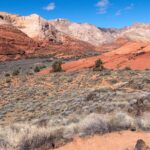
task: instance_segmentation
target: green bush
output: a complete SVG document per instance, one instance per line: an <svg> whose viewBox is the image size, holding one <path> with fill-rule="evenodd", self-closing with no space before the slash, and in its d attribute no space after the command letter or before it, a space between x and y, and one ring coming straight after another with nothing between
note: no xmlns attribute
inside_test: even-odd
<svg viewBox="0 0 150 150"><path fill-rule="evenodd" d="M61 72L62 70L62 62L61 61L58 61L54 62L52 66L53 72Z"/></svg>
<svg viewBox="0 0 150 150"><path fill-rule="evenodd" d="M102 60L100 59L99 59L95 61L95 68L98 68L102 66L103 64Z"/></svg>
<svg viewBox="0 0 150 150"><path fill-rule="evenodd" d="M34 68L34 72L39 72L43 69L47 67L44 65L38 65Z"/></svg>
<svg viewBox="0 0 150 150"><path fill-rule="evenodd" d="M34 68L34 72L40 72L40 68L37 66Z"/></svg>
<svg viewBox="0 0 150 150"><path fill-rule="evenodd" d="M102 60L100 59L99 59L95 61L95 64L93 70L95 71L99 71L104 69Z"/></svg>

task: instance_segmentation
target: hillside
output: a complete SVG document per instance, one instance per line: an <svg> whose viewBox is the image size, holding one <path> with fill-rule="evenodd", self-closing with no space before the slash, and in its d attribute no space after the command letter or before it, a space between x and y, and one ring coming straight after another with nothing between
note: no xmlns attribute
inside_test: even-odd
<svg viewBox="0 0 150 150"><path fill-rule="evenodd" d="M23 58L27 55L29 55L33 53L35 53L39 46L38 43L37 43L27 36L27 35L16 28L12 26L8 25L0 25L0 60L14 59Z"/></svg>

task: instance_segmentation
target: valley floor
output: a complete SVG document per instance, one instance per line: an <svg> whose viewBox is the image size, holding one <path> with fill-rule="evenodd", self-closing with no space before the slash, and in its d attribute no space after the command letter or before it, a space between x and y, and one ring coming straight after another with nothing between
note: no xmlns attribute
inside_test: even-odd
<svg viewBox="0 0 150 150"><path fill-rule="evenodd" d="M14 74L11 67L6 63L0 68L1 72L0 85L0 150L48 150L51 148L57 148L71 141L76 137L90 136L97 134L102 135L107 134L103 136L96 136L86 139L78 139L62 148L59 150L73 150L77 149L82 150L97 150L98 148L108 150L124 150L121 146L123 145L130 150L138 139L141 138L148 144L150 136L149 134L150 128L150 71L149 69L138 71L140 70L130 70L129 68L116 70L105 69L101 71L93 71L93 68L79 70L72 72L49 73L46 75L40 75L34 71L34 67L26 65L28 64L22 65L22 61L18 61L19 68L19 73ZM125 132L108 134L108 133L122 131L125 130L137 131L135 132ZM51 66L51 63L41 63L47 67ZM115 149L114 145L117 145L118 149ZM30 71L33 73L26 73L26 71ZM99 148L104 145L109 147L105 147ZM29 60L29 64L32 65L32 64ZM38 60L35 61L36 65ZM109 135L111 140L109 140Z"/></svg>

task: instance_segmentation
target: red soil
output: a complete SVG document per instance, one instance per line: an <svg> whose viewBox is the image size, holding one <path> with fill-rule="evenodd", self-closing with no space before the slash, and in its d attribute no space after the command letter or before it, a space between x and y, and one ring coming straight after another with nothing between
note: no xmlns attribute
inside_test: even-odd
<svg viewBox="0 0 150 150"><path fill-rule="evenodd" d="M47 56L53 54L54 54L59 57L64 57L79 56L84 55L90 53L95 53L96 51L96 47L92 46L93 45L87 43L64 35L63 38L63 42L61 43L54 43L51 41L38 41L34 39L34 40L29 37L24 33L16 28L10 25L5 25L0 25L0 61L11 60L24 58L26 56L30 57L35 56L39 57L42 56Z"/></svg>
<svg viewBox="0 0 150 150"><path fill-rule="evenodd" d="M132 69L142 70L146 69L150 69L150 43L134 42L127 42L126 44L119 48L118 49L107 52L99 56L92 57L88 58L81 59L76 61L68 62L62 65L63 70L66 71L74 71L82 69L89 68L94 66L96 60L100 58L101 59L103 60L105 69L106 68L113 69L119 69L127 67L129 67ZM41 71L39 74L41 75L48 74L51 70L52 69L48 69Z"/></svg>
<svg viewBox="0 0 150 150"><path fill-rule="evenodd" d="M133 42L129 42L120 48L106 53L101 55L101 56L92 57L71 62L67 63L63 65L63 69L66 71L74 71L80 69L92 67L97 59L102 59L105 64L103 65L107 68L112 69L117 69L127 67L131 67L132 69L136 69L141 70L150 68L150 44L148 43L141 43Z"/></svg>
<svg viewBox="0 0 150 150"><path fill-rule="evenodd" d="M39 45L35 42L25 34L16 28L12 26L8 25L0 25L0 60L15 59L20 58L18 57L23 57L24 55L34 53L35 50L38 46Z"/></svg>
<svg viewBox="0 0 150 150"><path fill-rule="evenodd" d="M73 142L66 145L62 147L57 149L58 150L128 150L134 150L135 145L138 139L142 139L146 142L147 146L150 146L150 133L142 132L137 132L123 131L125 132L116 133L104 134L106 135L98 136L99 135L95 136L81 139L82 138L78 138L73 141Z"/></svg>

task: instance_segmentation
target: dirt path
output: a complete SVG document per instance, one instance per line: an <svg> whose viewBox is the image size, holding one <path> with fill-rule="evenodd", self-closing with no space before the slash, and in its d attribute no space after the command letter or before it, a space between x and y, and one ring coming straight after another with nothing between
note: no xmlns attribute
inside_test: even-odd
<svg viewBox="0 0 150 150"><path fill-rule="evenodd" d="M143 139L149 147L150 145L150 131L149 133L145 132L137 132L123 131L125 132L115 133L106 134L102 136L95 136L93 137L80 139L80 138L75 139L73 142L68 144L63 147L56 149L59 150L128 150L133 150L135 146L137 140L139 139Z"/></svg>

